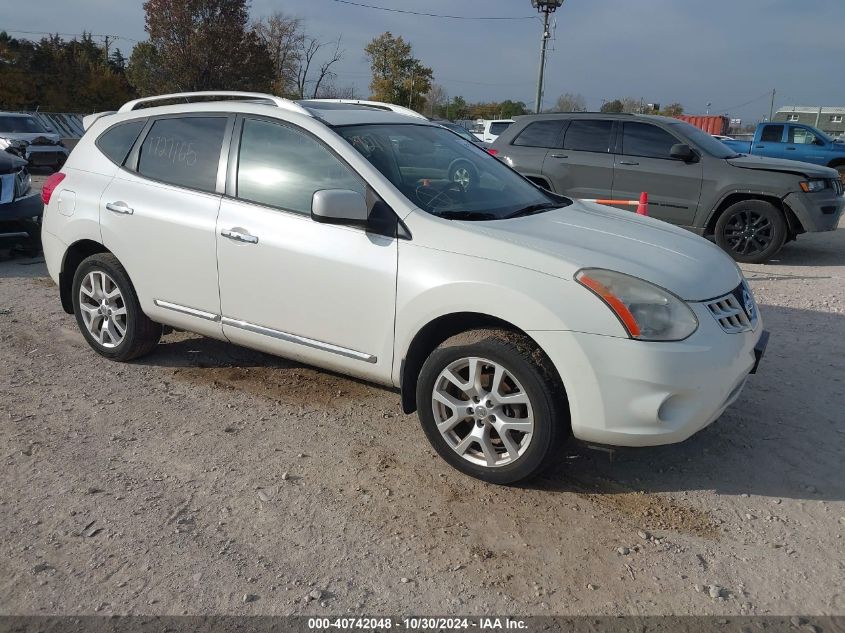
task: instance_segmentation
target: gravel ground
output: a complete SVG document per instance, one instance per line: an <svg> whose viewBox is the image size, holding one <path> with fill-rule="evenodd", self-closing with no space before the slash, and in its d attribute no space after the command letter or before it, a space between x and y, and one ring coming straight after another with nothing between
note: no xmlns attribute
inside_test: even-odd
<svg viewBox="0 0 845 633"><path fill-rule="evenodd" d="M772 336L766 358L736 404L717 422L681 445L603 453L573 444L548 476L525 487L499 488L469 479L450 469L430 450L414 416L404 416L393 392L194 335L169 334L154 354L134 364L112 364L89 351L72 317L63 313L42 259L2 258L0 273L0 614L398 614L410 611L419 614L845 614L845 360L845 231L799 237L770 265L745 267Z"/></svg>

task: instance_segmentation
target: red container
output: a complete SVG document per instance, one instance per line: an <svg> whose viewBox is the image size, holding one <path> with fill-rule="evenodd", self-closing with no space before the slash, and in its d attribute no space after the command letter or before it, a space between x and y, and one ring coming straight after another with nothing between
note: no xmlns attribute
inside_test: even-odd
<svg viewBox="0 0 845 633"><path fill-rule="evenodd" d="M712 135L726 135L730 127L730 121L729 117L720 115L679 115L674 118L682 120Z"/></svg>

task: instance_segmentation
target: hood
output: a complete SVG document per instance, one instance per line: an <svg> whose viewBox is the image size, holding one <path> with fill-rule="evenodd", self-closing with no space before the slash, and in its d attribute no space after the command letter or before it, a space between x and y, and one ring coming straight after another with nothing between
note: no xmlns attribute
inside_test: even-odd
<svg viewBox="0 0 845 633"><path fill-rule="evenodd" d="M736 167L747 169L788 173L809 178L834 178L838 177L837 173L832 169L804 162L750 155L743 155L738 157L726 159L728 163Z"/></svg>
<svg viewBox="0 0 845 633"><path fill-rule="evenodd" d="M12 139L17 140L22 140L32 144L37 139L47 139L50 143L48 144L56 144L61 140L59 134L45 132L33 133L26 133L8 132L0 131L0 138Z"/></svg>
<svg viewBox="0 0 845 633"><path fill-rule="evenodd" d="M739 269L730 257L711 242L688 231L658 220L600 205L575 201L571 206L535 215L507 220L476 222L450 221L459 231L422 231L419 240L430 239L429 247L503 262L570 280L579 269L587 267L605 268L635 276L665 288L689 302L715 298L730 291L741 282Z"/></svg>

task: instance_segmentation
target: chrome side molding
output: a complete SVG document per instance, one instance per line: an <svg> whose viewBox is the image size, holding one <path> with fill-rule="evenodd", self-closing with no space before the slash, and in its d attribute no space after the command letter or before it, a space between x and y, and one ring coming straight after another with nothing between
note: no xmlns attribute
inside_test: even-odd
<svg viewBox="0 0 845 633"><path fill-rule="evenodd" d="M154 304L159 307L196 317L215 322L221 321L220 315L181 305L161 300L155 299Z"/></svg>
<svg viewBox="0 0 845 633"><path fill-rule="evenodd" d="M222 317L222 324L228 326L275 338L281 340L313 348L369 363L377 363L377 357L372 355L316 340L280 331L227 317Z"/></svg>

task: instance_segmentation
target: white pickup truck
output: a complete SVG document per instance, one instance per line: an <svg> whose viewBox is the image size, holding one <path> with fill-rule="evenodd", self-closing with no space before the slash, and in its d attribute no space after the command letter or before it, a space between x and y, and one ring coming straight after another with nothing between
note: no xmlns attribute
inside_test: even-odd
<svg viewBox="0 0 845 633"><path fill-rule="evenodd" d="M471 131L480 141L487 143L494 143L496 138L516 121L512 119L486 120L480 119L476 121Z"/></svg>

